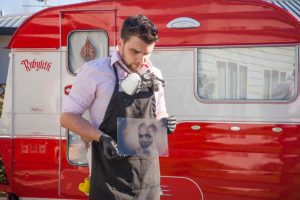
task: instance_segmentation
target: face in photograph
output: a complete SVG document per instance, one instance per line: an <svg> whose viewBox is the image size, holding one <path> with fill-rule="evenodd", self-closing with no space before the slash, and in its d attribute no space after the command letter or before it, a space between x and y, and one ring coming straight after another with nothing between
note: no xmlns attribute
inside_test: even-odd
<svg viewBox="0 0 300 200"><path fill-rule="evenodd" d="M148 126L147 127L144 123L140 125L138 131L139 129L138 134L138 140L141 147L141 148L146 149L148 148L153 144L154 140L154 134L153 129Z"/></svg>

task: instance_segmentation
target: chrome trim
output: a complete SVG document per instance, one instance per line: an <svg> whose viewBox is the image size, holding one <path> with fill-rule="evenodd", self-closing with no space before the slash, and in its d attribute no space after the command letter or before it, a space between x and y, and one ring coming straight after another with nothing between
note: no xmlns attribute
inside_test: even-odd
<svg viewBox="0 0 300 200"><path fill-rule="evenodd" d="M190 178L179 176L162 176L160 177L169 178L175 178L186 179L190 181L195 184L198 189L200 192L202 199L203 200L204 200L204 196L203 192L199 186L195 181ZM161 196L175 196L171 194L163 194L163 191L172 191L170 190L161 190L162 193ZM161 185L162 189L164 187L168 188L170 186L165 185Z"/></svg>
<svg viewBox="0 0 300 200"><path fill-rule="evenodd" d="M275 133L280 133L284 130L283 129L279 127L276 127L272 128L272 131Z"/></svg>
<svg viewBox="0 0 300 200"><path fill-rule="evenodd" d="M60 140L60 136L58 135L13 135L12 138L17 139L51 139Z"/></svg>
<svg viewBox="0 0 300 200"><path fill-rule="evenodd" d="M12 135L1 135L0 133L0 138L12 138Z"/></svg>
<svg viewBox="0 0 300 200"><path fill-rule="evenodd" d="M240 121L235 121L231 119L227 121L215 120L194 119L190 118L191 119L183 119L185 120L178 119L177 121L177 125L181 123L205 123L222 124L243 124L266 125L279 125L283 124L288 125L300 125L300 122L288 122L266 121L246 121L238 120ZM182 116L188 118L186 116L182 115Z"/></svg>
<svg viewBox="0 0 300 200"><path fill-rule="evenodd" d="M236 126L231 126L230 129L232 131L240 131L242 129L240 127Z"/></svg>
<svg viewBox="0 0 300 200"><path fill-rule="evenodd" d="M191 128L193 130L200 130L201 128L201 126L197 125L192 125Z"/></svg>

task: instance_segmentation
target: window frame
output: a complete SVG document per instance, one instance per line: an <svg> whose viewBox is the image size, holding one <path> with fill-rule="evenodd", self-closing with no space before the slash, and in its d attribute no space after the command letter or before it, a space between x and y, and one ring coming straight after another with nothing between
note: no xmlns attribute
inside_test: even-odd
<svg viewBox="0 0 300 200"><path fill-rule="evenodd" d="M105 42L107 49L105 58L109 56L109 47L110 49L109 42L109 36L107 32L103 29L84 29L82 30L74 30L69 33L67 37L66 57L66 63L67 73L71 75L72 76L77 76L77 73L72 71L71 68L69 61L70 59L69 55L70 41L70 36L75 33L78 32L98 32L103 33L106 40ZM81 162L83 163L77 162L72 161L74 160L70 160L70 143L71 131L68 129L64 129L67 131L65 132L66 138L66 158L69 164L76 166L88 166L88 157L86 162ZM72 134L76 134L79 138L80 136L75 133ZM95 60L97 58L96 56ZM82 143L84 142L82 141L81 141Z"/></svg>
<svg viewBox="0 0 300 200"><path fill-rule="evenodd" d="M71 134L70 133L71 131L69 129L65 129L66 131L66 158L69 164L76 166L87 166L89 165L88 160L88 156L87 158L86 156L87 160L86 162L79 163L81 162L73 162L75 161L71 160L69 154L70 156L70 146L71 146L70 142L70 138ZM76 134L79 138L80 137L79 135L73 132L72 132L75 136ZM91 142L90 144L90 147L88 148L92 148L91 146ZM82 143L84 142L82 141L81 141ZM86 155L87 157L87 154Z"/></svg>
<svg viewBox="0 0 300 200"><path fill-rule="evenodd" d="M74 30L69 33L67 37L66 55L66 65L67 71L70 75L75 76L77 75L77 73L72 71L70 63L70 49L69 51L70 45L70 36L73 34L77 32L99 32L104 33L106 39L107 49L106 56L109 56L109 36L107 32L103 29L84 29L80 30ZM84 61L83 64L85 63Z"/></svg>

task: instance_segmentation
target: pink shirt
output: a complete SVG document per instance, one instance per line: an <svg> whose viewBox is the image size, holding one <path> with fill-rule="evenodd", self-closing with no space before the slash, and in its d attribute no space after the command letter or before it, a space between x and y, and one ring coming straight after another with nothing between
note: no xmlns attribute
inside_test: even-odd
<svg viewBox="0 0 300 200"><path fill-rule="evenodd" d="M117 62L125 68L127 67L121 63L122 62L118 55L118 51L114 51L111 58L97 59L91 61L84 64L80 70L72 86L72 88L68 96L65 97L63 103L62 108L62 112L69 112L78 114L82 115L87 109L89 111L90 121L98 129L103 120L105 113L113 92L116 80L113 68L113 64ZM155 92L156 104L156 113L157 119L168 116L165 105L164 91L165 90L161 89L157 92ZM116 66L120 83L127 75L127 73L117 64ZM157 77L162 78L162 75L159 69L156 68L150 64L149 68Z"/></svg>

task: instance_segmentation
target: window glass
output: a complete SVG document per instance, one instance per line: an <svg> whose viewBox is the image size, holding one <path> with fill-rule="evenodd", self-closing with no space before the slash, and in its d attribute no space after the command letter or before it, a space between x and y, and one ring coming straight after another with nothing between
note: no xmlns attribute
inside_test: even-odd
<svg viewBox="0 0 300 200"><path fill-rule="evenodd" d="M82 137L70 131L68 133L68 140L67 138L68 144L68 159L70 163L78 165L86 165L88 162L88 149L90 144L89 141L88 141Z"/></svg>
<svg viewBox="0 0 300 200"><path fill-rule="evenodd" d="M218 94L220 98L225 99L226 97L226 76L219 76L218 79L218 85L217 90L218 88ZM217 66L218 70L217 74L219 75L221 74L225 74L226 72L226 64L225 62L217 61Z"/></svg>
<svg viewBox="0 0 300 200"><path fill-rule="evenodd" d="M263 98L265 99L269 99L270 97L270 93L271 89L270 91L271 79L271 74L270 70L264 70L264 83L263 87L264 89Z"/></svg>
<svg viewBox="0 0 300 200"><path fill-rule="evenodd" d="M237 64L235 63L229 62L228 65L228 69L229 75L228 73L229 78L228 76L229 84L229 93L230 99L236 99L237 97Z"/></svg>
<svg viewBox="0 0 300 200"><path fill-rule="evenodd" d="M276 88L279 84L279 71L277 70L272 70L272 77L271 75L272 79L271 78L272 81L272 90Z"/></svg>
<svg viewBox="0 0 300 200"><path fill-rule="evenodd" d="M262 47L230 48L197 49L197 93L201 99L216 100L288 100L295 96L297 93L295 85L297 85L297 79L295 79L295 71L298 72L298 60L297 47L293 46L282 47Z"/></svg>
<svg viewBox="0 0 300 200"><path fill-rule="evenodd" d="M109 52L108 47L109 49L108 42L108 38L107 34L103 31L99 30L100 31L75 31L71 33L68 37L68 67L70 72L74 74L78 71L78 70L84 63L94 59L99 58L107 57Z"/></svg>
<svg viewBox="0 0 300 200"><path fill-rule="evenodd" d="M240 77L239 80L239 98L242 99L247 99L247 67L242 65L240 66L239 77Z"/></svg>
<svg viewBox="0 0 300 200"><path fill-rule="evenodd" d="M88 165L89 162L91 157L91 141L83 137L82 137L75 133L69 130L67 130L67 156L70 163L76 165ZM81 116L88 121L90 121L88 112L86 112Z"/></svg>

